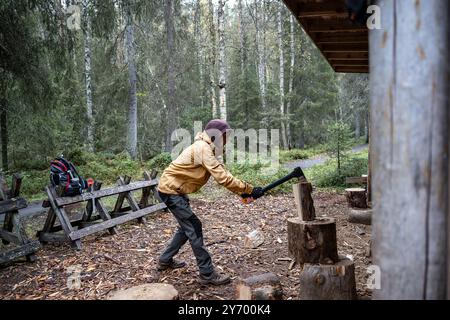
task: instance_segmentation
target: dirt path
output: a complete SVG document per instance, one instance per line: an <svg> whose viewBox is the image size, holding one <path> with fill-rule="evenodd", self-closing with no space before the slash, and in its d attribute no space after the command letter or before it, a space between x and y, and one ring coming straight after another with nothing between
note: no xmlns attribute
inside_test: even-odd
<svg viewBox="0 0 450 320"><path fill-rule="evenodd" d="M285 167L292 169L299 166L303 169L307 169L312 167L318 165L325 163L329 158L326 154L322 154L317 156L310 159L298 160L286 163ZM359 145L352 148L352 153L357 153L362 151L368 148L368 144L362 144L364 145Z"/></svg>
<svg viewBox="0 0 450 320"><path fill-rule="evenodd" d="M16 263L0 269L0 299L104 299L111 291L150 282L161 282L173 284L179 292L181 299L234 299L234 284L218 287L204 287L198 284L196 263L190 247L186 245L180 252L179 257L187 262L187 268L174 271L156 272L156 263L158 256L176 229L176 223L170 213L159 213L148 218L145 226L133 222L121 226L117 235L111 236L106 231L83 239L83 250L78 252L65 245L58 246L46 245L37 253L38 261L34 263ZM285 299L297 299L300 288L298 279L300 271L298 267L288 270L289 262L282 260L288 256L286 219L297 215L292 195L267 196L249 205L243 205L236 196L228 194L215 200L206 200L191 199L192 207L203 222L205 242L217 268L231 275L233 279L268 272L274 272L281 278ZM367 266L371 263L365 254L371 234L370 227L358 227L347 222L347 206L345 198L342 194L319 192L313 194L317 215L325 215L336 218L339 254L353 256L356 266L357 288L359 296L368 296L371 292L365 287ZM265 243L257 249L246 249L243 244L245 235L256 228L264 233ZM81 287L77 290L67 288L74 268L80 270ZM28 228L39 229L44 221L42 215L27 219Z"/></svg>

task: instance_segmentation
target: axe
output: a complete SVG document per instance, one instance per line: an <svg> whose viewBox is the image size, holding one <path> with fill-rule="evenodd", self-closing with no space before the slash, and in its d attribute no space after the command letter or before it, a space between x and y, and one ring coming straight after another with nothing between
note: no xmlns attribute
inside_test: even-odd
<svg viewBox="0 0 450 320"><path fill-rule="evenodd" d="M296 167L292 172L285 176L281 178L262 188L263 195L265 193L273 189L290 180L294 178L302 179L300 178L302 178L306 180L306 178L301 168L300 167ZM242 200L245 204L249 203L248 199L252 196L248 194L243 194L242 196Z"/></svg>

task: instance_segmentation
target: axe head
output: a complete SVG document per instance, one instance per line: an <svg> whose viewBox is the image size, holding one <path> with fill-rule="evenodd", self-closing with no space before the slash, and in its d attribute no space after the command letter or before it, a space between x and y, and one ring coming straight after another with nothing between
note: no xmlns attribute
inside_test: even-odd
<svg viewBox="0 0 450 320"><path fill-rule="evenodd" d="M292 174L291 172L293 178L303 178L301 177L305 178L305 176L301 168L300 167L296 167L293 171Z"/></svg>

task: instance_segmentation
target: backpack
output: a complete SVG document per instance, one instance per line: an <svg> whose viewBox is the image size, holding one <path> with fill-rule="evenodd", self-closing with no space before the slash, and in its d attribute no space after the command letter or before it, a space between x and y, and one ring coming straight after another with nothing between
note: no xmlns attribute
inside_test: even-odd
<svg viewBox="0 0 450 320"><path fill-rule="evenodd" d="M51 162L50 171L50 180L53 187L61 186L63 191L61 196L71 196L80 195L84 190L88 188L88 184L86 180L81 177L78 173L74 165L69 161L65 159L61 155L61 157L56 158Z"/></svg>

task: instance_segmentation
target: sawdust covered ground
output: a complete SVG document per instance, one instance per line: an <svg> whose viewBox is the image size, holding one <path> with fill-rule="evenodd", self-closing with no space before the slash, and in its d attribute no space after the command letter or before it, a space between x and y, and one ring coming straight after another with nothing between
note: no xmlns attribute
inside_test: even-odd
<svg viewBox="0 0 450 320"><path fill-rule="evenodd" d="M145 226L133 222L120 227L118 235L111 236L107 233L101 233L83 239L83 250L78 252L65 245L58 246L46 245L38 254L38 260L35 264L24 263L16 263L0 269L0 299L104 299L111 291L151 282L163 282L173 284L179 292L181 299L233 299L235 295L233 282L229 285L218 287L202 287L197 282L197 270L194 257L188 243L181 251L178 257L187 261L187 268L173 271L157 272L156 265L158 255L169 240L176 228L176 224L170 213L159 213L148 219ZM295 206L291 195L267 196L250 205L242 205L237 196L227 193L223 196L205 200L191 199L192 207L203 222L205 241L217 268L230 274L233 279L268 272L272 272L280 276L284 291L285 299L298 299L300 271L298 265L289 270L286 219L296 215ZM315 192L313 196L318 217L324 215L336 218L337 226L338 249L341 255L352 255L356 265L357 292L360 297L370 296L370 291L365 288L367 275L366 269L372 261L365 256L370 238L370 227L352 225L346 222L347 206L344 195L326 192ZM265 243L256 249L245 248L243 244L245 235L256 229L262 230L265 238ZM77 290L67 288L75 277L78 269L82 287ZM28 222L38 230L43 221L43 217Z"/></svg>

